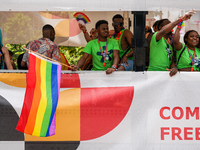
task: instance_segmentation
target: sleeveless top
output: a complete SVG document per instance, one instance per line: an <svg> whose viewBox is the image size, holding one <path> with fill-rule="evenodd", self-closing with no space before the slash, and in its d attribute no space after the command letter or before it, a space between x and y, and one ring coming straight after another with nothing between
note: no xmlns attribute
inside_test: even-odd
<svg viewBox="0 0 200 150"><path fill-rule="evenodd" d="M118 41L119 49L119 57L122 58L122 57L126 51L130 46L124 51L121 47L121 41L123 34L125 30L129 30L127 29L122 29L121 32L122 32L120 36ZM112 36L112 39L116 39L116 37L114 36ZM130 58L126 58L129 59L133 59L133 57L128 57ZM131 49L126 53L128 54L132 49Z"/></svg>

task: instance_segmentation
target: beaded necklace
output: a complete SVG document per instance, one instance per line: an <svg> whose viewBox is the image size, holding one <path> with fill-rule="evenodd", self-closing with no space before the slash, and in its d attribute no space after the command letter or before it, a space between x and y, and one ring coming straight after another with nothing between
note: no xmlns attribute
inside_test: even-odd
<svg viewBox="0 0 200 150"><path fill-rule="evenodd" d="M117 37L116 34L114 32L113 37L114 38L118 41L119 41L120 35L121 37L122 31L126 28L122 27L124 28L117 34ZM115 36L116 36L116 37L115 37Z"/></svg>

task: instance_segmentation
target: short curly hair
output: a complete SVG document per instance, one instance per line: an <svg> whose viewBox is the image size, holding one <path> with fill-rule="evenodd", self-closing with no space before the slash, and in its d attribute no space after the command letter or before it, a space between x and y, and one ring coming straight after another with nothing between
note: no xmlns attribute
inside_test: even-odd
<svg viewBox="0 0 200 150"><path fill-rule="evenodd" d="M95 27L96 29L102 24L107 24L108 26L108 22L105 20L100 20L96 23Z"/></svg>

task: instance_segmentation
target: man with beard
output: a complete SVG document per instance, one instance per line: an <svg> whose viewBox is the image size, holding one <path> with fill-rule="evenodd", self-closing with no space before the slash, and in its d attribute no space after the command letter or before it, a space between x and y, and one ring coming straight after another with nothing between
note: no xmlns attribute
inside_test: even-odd
<svg viewBox="0 0 200 150"><path fill-rule="evenodd" d="M83 66L85 62L89 55L92 55L92 58L93 66L91 70L94 71L106 71L106 74L109 74L117 70L117 66L119 62L119 47L116 40L108 38L109 34L108 23L106 20L100 20L96 23L95 27L98 33L98 39L96 39L89 41L83 51L83 55L79 60L77 63L77 65L71 65L73 71L77 70Z"/></svg>
<svg viewBox="0 0 200 150"><path fill-rule="evenodd" d="M177 20L173 22L171 22L167 19L163 19L159 21L158 26L159 31L155 33L152 37L150 45L150 59L148 71L166 71L166 70L170 71L170 76L172 76L176 74L178 70L177 69L173 60L173 50L167 39L169 38L172 33L171 30L177 25L181 22L189 19L194 13L193 11L190 11L183 16L181 17Z"/></svg>
<svg viewBox="0 0 200 150"><path fill-rule="evenodd" d="M124 19L120 14L116 14L112 19L113 23L112 24L114 28L115 32L115 34L111 37L118 41L119 49L120 65L118 69L120 71L132 71L133 67L133 49L131 47L131 40L133 37L133 35L130 30L126 29L123 27L124 23Z"/></svg>

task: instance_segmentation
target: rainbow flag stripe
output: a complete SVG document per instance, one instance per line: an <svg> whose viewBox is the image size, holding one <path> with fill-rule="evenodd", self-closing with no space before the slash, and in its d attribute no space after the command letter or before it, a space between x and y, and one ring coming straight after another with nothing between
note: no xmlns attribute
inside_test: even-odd
<svg viewBox="0 0 200 150"><path fill-rule="evenodd" d="M51 62L33 54L29 54L29 63L28 78L26 90L23 107L22 110L16 129L24 133L36 136L42 137L51 136L55 134L55 117L56 109L59 97L60 87L61 65L56 63Z"/></svg>
<svg viewBox="0 0 200 150"><path fill-rule="evenodd" d="M75 17L77 21L81 21L80 20L84 22L86 24L90 22L90 20L84 13L78 12L74 14L74 18Z"/></svg>

